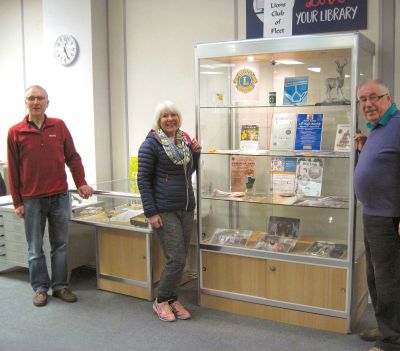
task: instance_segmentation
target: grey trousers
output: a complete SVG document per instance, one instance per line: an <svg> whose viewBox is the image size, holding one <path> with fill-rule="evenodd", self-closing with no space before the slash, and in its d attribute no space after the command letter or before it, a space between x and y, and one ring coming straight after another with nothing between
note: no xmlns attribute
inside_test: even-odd
<svg viewBox="0 0 400 351"><path fill-rule="evenodd" d="M159 213L163 223L162 227L154 230L157 234L159 239L166 259L166 263L160 278L157 300L161 302L177 299L179 286L181 281L185 265L193 228L194 215L194 211L189 211L179 210L181 211Z"/></svg>
<svg viewBox="0 0 400 351"><path fill-rule="evenodd" d="M370 216L364 214L363 220L364 224L364 238L366 251L367 273L367 278L368 286L377 321L382 337L376 341L376 345L386 351L400 350L400 237L398 231L399 217L386 217Z"/></svg>

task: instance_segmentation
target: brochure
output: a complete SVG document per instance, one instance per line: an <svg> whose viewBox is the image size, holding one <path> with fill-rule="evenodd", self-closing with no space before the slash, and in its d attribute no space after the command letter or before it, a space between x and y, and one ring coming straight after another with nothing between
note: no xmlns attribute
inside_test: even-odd
<svg viewBox="0 0 400 351"><path fill-rule="evenodd" d="M270 146L270 150L278 150L293 151L294 146L295 128L295 113L274 113L272 121L271 135Z"/></svg>
<svg viewBox="0 0 400 351"><path fill-rule="evenodd" d="M230 186L230 192L244 192L246 189L246 183L249 177L255 178L256 156L231 156L230 161L230 177L231 181Z"/></svg>
<svg viewBox="0 0 400 351"><path fill-rule="evenodd" d="M296 167L297 163L295 157L273 157L271 161L272 187L271 191L273 195L290 196L294 196L295 189L296 171Z"/></svg>
<svg viewBox="0 0 400 351"><path fill-rule="evenodd" d="M297 118L297 122L295 144L295 150L319 151L321 148L322 131L323 123L323 114L298 114Z"/></svg>
<svg viewBox="0 0 400 351"><path fill-rule="evenodd" d="M242 125L241 128L241 132L240 149L241 151L252 150L256 150L258 149L259 141L259 125Z"/></svg>
<svg viewBox="0 0 400 351"><path fill-rule="evenodd" d="M323 169L324 162L322 158L304 158L302 157L297 159L296 184L296 188L295 192L297 195L310 196L321 196Z"/></svg>
<svg viewBox="0 0 400 351"><path fill-rule="evenodd" d="M301 77L285 77L284 82L284 92L283 105L302 105L307 104L308 88L308 76L303 76Z"/></svg>
<svg viewBox="0 0 400 351"><path fill-rule="evenodd" d="M335 142L334 149L335 152L344 152L349 153L351 150L351 143L352 139L350 129L350 124L338 124L337 127Z"/></svg>

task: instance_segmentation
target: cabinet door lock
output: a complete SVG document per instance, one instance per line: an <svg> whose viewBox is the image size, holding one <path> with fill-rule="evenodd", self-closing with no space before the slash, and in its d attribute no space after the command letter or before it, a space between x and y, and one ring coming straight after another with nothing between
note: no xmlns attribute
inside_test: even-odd
<svg viewBox="0 0 400 351"><path fill-rule="evenodd" d="M269 269L271 272L275 272L277 270L276 266L270 266Z"/></svg>
<svg viewBox="0 0 400 351"><path fill-rule="evenodd" d="M203 266L202 269L203 273L204 272L208 269L207 268Z"/></svg>

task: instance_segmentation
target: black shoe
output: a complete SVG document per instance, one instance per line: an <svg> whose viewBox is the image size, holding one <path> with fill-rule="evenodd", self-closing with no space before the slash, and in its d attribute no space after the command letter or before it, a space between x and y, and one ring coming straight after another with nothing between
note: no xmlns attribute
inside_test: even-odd
<svg viewBox="0 0 400 351"><path fill-rule="evenodd" d="M52 295L55 297L57 297L66 302L75 302L77 301L77 297L72 291L67 288L62 288L62 289L55 291L53 291Z"/></svg>
<svg viewBox="0 0 400 351"><path fill-rule="evenodd" d="M362 331L359 335L362 340L370 342L376 341L381 335L379 328L372 328L374 329L369 329Z"/></svg>

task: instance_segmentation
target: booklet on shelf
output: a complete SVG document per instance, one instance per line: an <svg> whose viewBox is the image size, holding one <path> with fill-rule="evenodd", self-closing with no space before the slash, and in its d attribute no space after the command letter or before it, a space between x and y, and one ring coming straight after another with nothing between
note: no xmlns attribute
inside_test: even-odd
<svg viewBox="0 0 400 351"><path fill-rule="evenodd" d="M211 240L211 244L230 246L236 246L243 247L246 245L248 237L249 237L252 231L245 229L216 229Z"/></svg>
<svg viewBox="0 0 400 351"><path fill-rule="evenodd" d="M330 196L326 197L308 197L300 199L294 203L296 204L294 205L303 206L329 208L348 208L349 200L348 198L337 196Z"/></svg>
<svg viewBox="0 0 400 351"><path fill-rule="evenodd" d="M244 192L246 189L246 184L248 177L255 178L256 156L230 156L230 181L231 179L230 188L230 192Z"/></svg>
<svg viewBox="0 0 400 351"><path fill-rule="evenodd" d="M254 150L258 150L259 142L259 125L253 125L243 125L242 124L241 129L240 150L243 151Z"/></svg>
<svg viewBox="0 0 400 351"><path fill-rule="evenodd" d="M307 248L304 252L309 255L321 257L340 258L344 257L347 251L347 244L341 244L333 242L323 241L316 241Z"/></svg>
<svg viewBox="0 0 400 351"><path fill-rule="evenodd" d="M293 238L297 238L299 234L300 220L299 218L285 217L274 216L270 216L268 220L267 233L272 236L279 236Z"/></svg>
<svg viewBox="0 0 400 351"><path fill-rule="evenodd" d="M284 92L283 105L302 105L307 104L308 88L308 76L302 76L300 77L285 77L284 82Z"/></svg>
<svg viewBox="0 0 400 351"><path fill-rule="evenodd" d="M352 140L350 128L350 124L338 124L337 127L336 135L335 139L334 152L342 152L349 153L351 150L351 142Z"/></svg>
<svg viewBox="0 0 400 351"><path fill-rule="evenodd" d="M321 196L322 184L323 170L324 162L322 158L307 158L301 157L297 159L296 182L296 187L295 192L297 195L308 196L314 196L318 197Z"/></svg>
<svg viewBox="0 0 400 351"><path fill-rule="evenodd" d="M321 151L321 145L323 122L323 114L298 114L297 117L296 135L295 142L295 150L304 151Z"/></svg>
<svg viewBox="0 0 400 351"><path fill-rule="evenodd" d="M296 123L295 113L274 113L273 115L271 133L270 146L270 150L293 151L294 147L294 143Z"/></svg>
<svg viewBox="0 0 400 351"><path fill-rule="evenodd" d="M272 194L280 195L285 196L294 196L295 189L296 169L296 157L272 157L271 161L272 187Z"/></svg>

